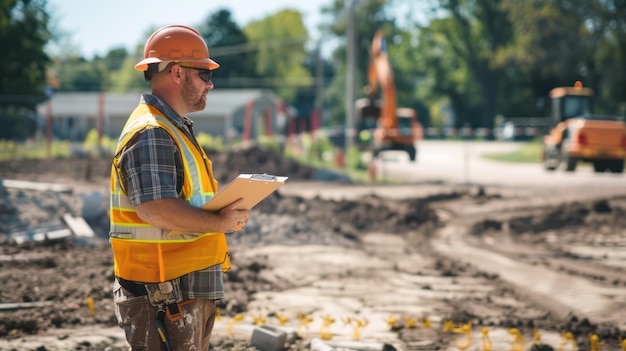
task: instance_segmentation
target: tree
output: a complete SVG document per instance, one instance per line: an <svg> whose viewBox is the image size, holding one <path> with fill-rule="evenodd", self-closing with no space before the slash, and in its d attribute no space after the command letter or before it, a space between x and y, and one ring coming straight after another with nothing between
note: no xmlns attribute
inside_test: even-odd
<svg viewBox="0 0 626 351"><path fill-rule="evenodd" d="M112 71L119 70L123 65L125 60L129 55L127 49L123 47L119 48L114 48L110 50L103 58L96 57L93 61L102 61L104 64L107 70Z"/></svg>
<svg viewBox="0 0 626 351"><path fill-rule="evenodd" d="M597 97L596 102L598 110L607 113L615 112L619 101L626 101L626 94L624 88L626 81L626 1L591 0L546 1L538 0L521 1L505 0L502 5L513 25L514 40L497 54L495 63L509 72L514 72L516 77L522 77L518 82L530 90L526 100L537 101L545 100L550 90L557 86L571 86L577 80L594 89ZM521 96L516 94L511 97ZM527 104L533 106L538 104Z"/></svg>
<svg viewBox="0 0 626 351"><path fill-rule="evenodd" d="M108 73L106 66L102 61L89 61L81 57L64 57L56 59L53 68L54 74L59 82L59 86L57 90L61 92L75 91L94 92L102 91L104 86L104 82Z"/></svg>
<svg viewBox="0 0 626 351"><path fill-rule="evenodd" d="M143 72L136 70L134 66L144 58L144 52L145 44L148 39L158 28L150 25L144 32L144 38L140 43L136 44L133 51L124 55L117 49L113 49L104 57L112 59L104 62L110 67L114 64L119 65L119 69L109 70L104 80L103 91L122 93L129 92L144 92L150 90L150 83L145 81Z"/></svg>
<svg viewBox="0 0 626 351"><path fill-rule="evenodd" d="M217 62L221 64L220 68L214 73L213 80L216 86L225 87L238 88L250 86L256 76L255 68L256 56L256 52L252 50L248 44L248 40L242 29L233 21L230 11L222 9L208 16L205 22L199 26L199 31L207 43L212 58Z"/></svg>
<svg viewBox="0 0 626 351"><path fill-rule="evenodd" d="M418 31L418 47L416 51L420 53L413 67L425 76L417 87L417 93L419 97L435 108L440 108L441 105L450 105L453 113L445 116L436 116L440 120L434 124L439 127L460 127L466 122L470 123L470 116L480 116L480 101L477 86L473 83L467 67L463 62L463 58L456 55L446 36L441 28L450 26L449 22L454 21L449 18L432 20L429 26L422 28Z"/></svg>
<svg viewBox="0 0 626 351"><path fill-rule="evenodd" d="M596 16L594 16L595 22L603 25L595 25L591 27L597 29L599 38L597 49L593 51L593 56L598 62L597 67L602 70L603 75L605 78L605 84L602 93L606 93L613 103L619 103L622 115L626 116L626 1L622 0L596 0L591 2L592 8L597 9ZM608 112L613 112L609 106Z"/></svg>
<svg viewBox="0 0 626 351"><path fill-rule="evenodd" d="M309 88L314 84L311 75L304 65L307 54L305 46L308 39L308 33L304 25L301 13L297 11L286 9L259 21L255 21L245 26L244 31L250 44L258 50L255 64L256 74L261 77L262 85L272 87L284 99L289 102L295 100L297 88Z"/></svg>
<svg viewBox="0 0 626 351"><path fill-rule="evenodd" d="M498 98L498 92L503 70L493 62L497 52L511 41L512 33L512 27L507 15L501 6L501 0L439 0L433 12L443 15L450 20L438 21L438 30L444 37L452 55L456 56L461 64L465 66L472 79L468 80L468 84L476 84L478 89L481 109L480 116L468 115L462 110L455 110L460 122L468 122L473 127L480 127L493 128Z"/></svg>
<svg viewBox="0 0 626 351"><path fill-rule="evenodd" d="M146 82L143 74L144 73L135 69L135 65L143 59L143 50L139 50L133 55L127 56L119 69L111 72L107 76L105 86L105 90L111 92L123 93L128 92L143 92L151 90L149 82Z"/></svg>
<svg viewBox="0 0 626 351"><path fill-rule="evenodd" d="M503 8L507 13L513 25L513 40L502 48L497 54L494 64L512 73L511 78L519 77L516 83L529 89L528 96L523 97L530 107L537 112L545 112L534 108L537 104L533 102L547 99L550 90L556 86L571 85L577 80L583 80L589 82L581 73L585 71L585 50L584 18L578 13L578 9L585 6L586 0L552 1L541 1L531 0L522 2L511 0L503 1ZM510 94L511 98L519 97L523 94Z"/></svg>
<svg viewBox="0 0 626 351"><path fill-rule="evenodd" d="M46 84L46 66L50 60L44 48L51 35L48 25L49 21L45 0L0 0L0 46L2 50L0 57L0 122L3 126L0 130L0 138L4 139L17 138L26 138L32 131L32 122L25 117L34 113L37 104L45 100L44 88Z"/></svg>
<svg viewBox="0 0 626 351"><path fill-rule="evenodd" d="M598 70L603 78L603 84L599 86L601 95L607 97L607 112L611 113L620 107L622 115L626 116L626 1L620 0L595 0L588 3L589 8L595 10L592 16L584 23L597 41L597 46L590 45L590 50L595 63L594 68Z"/></svg>

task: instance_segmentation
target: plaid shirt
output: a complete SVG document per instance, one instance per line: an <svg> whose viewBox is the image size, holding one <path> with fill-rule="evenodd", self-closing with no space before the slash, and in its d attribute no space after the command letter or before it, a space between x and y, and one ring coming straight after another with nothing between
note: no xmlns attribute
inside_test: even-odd
<svg viewBox="0 0 626 351"><path fill-rule="evenodd" d="M121 181L131 202L135 206L144 202L160 199L179 198L182 191L184 169L181 155L175 142L167 132L161 128L150 128L142 132L124 152L120 159L120 167ZM199 271L194 271L179 278L183 299L194 299L198 298L215 300L224 298L223 277L221 264ZM181 117L167 104L155 96L145 93L141 98L140 103L146 103L156 108L172 123L179 129L193 138L192 121L186 117Z"/></svg>

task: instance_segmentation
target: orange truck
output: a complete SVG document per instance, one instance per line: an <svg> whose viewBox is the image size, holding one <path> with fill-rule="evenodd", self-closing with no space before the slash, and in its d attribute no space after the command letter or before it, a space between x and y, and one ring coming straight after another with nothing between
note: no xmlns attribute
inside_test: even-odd
<svg viewBox="0 0 626 351"><path fill-rule="evenodd" d="M594 94L592 89L583 86L578 80L573 87L559 87L552 89L550 93L551 105L551 117L553 121L553 126L548 135L545 135L543 140L542 163L545 170L555 171L561 164L565 171L571 172L575 171L578 163L583 162L591 163L595 172L604 172L608 170L613 173L622 173L624 169L624 160L626 156L626 125L621 117L606 115L593 115L592 111Z"/></svg>
<svg viewBox="0 0 626 351"><path fill-rule="evenodd" d="M382 151L393 150L405 151L411 161L415 161L417 153L416 142L423 137L423 129L417 118L417 112L411 108L397 108L397 94L392 69L388 57L387 47L383 32L378 30L371 45L368 75L368 85L365 89L368 97L363 99L359 99L355 102L360 142L369 146L375 159ZM381 100L377 98L380 87Z"/></svg>

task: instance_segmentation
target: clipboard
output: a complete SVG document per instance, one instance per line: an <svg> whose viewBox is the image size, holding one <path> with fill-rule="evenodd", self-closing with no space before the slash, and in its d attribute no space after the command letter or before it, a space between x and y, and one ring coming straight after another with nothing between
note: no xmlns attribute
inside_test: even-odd
<svg viewBox="0 0 626 351"><path fill-rule="evenodd" d="M209 200L201 207L204 210L215 212L220 210L240 198L245 199L238 209L250 210L256 205L284 184L288 177L277 176L265 174L240 174L233 180L220 190ZM171 230L167 236L185 234L186 232Z"/></svg>
<svg viewBox="0 0 626 351"><path fill-rule="evenodd" d="M256 205L284 184L288 177L279 176L264 174L240 174L233 180L220 190L208 201L202 207L202 209L215 212L220 210L240 198L244 199L240 209L250 210Z"/></svg>

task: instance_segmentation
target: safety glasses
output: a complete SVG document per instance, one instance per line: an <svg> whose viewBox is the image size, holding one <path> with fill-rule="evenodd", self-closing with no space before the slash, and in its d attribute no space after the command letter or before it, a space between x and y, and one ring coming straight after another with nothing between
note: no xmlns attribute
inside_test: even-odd
<svg viewBox="0 0 626 351"><path fill-rule="evenodd" d="M211 80L212 76L212 70L203 68L199 68L187 66L180 65L180 67L192 69L199 71L199 78L206 83L207 83Z"/></svg>

